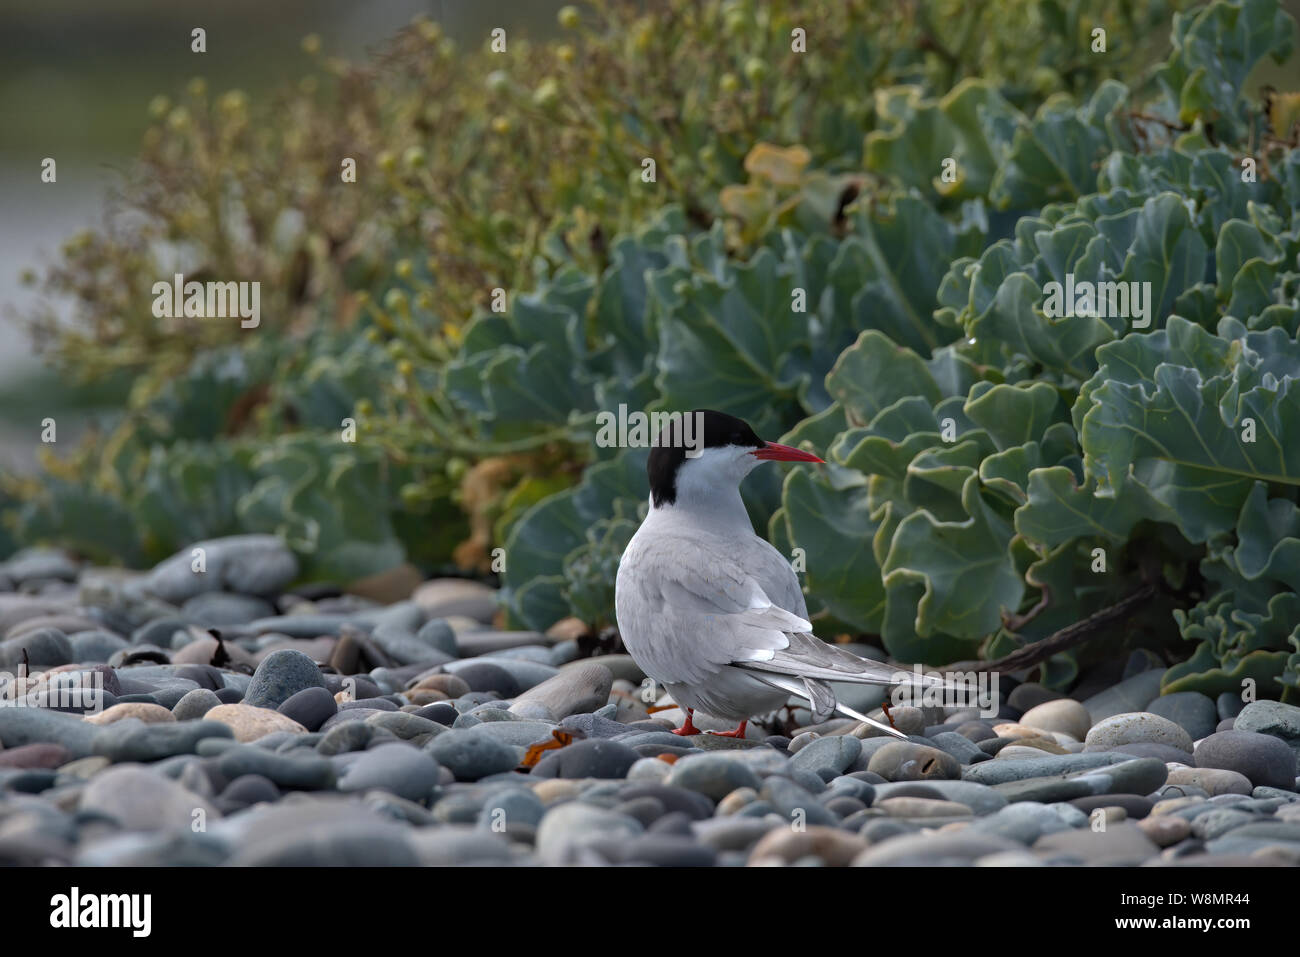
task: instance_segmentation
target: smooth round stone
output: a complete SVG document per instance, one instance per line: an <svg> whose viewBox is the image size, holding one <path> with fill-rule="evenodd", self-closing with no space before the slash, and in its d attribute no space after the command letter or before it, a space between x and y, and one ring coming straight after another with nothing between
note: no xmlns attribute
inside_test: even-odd
<svg viewBox="0 0 1300 957"><path fill-rule="evenodd" d="M283 788L299 790L321 790L333 788L336 780L336 769L329 760L308 750L289 753L273 751L251 745L237 746L224 750L216 759L216 768L226 779L231 780L246 775L259 775Z"/></svg>
<svg viewBox="0 0 1300 957"><path fill-rule="evenodd" d="M332 694L324 687L309 687L295 693L283 702L276 710L295 721L311 732L318 731L327 719L337 713L338 707Z"/></svg>
<svg viewBox="0 0 1300 957"><path fill-rule="evenodd" d="M651 833L624 843L621 863L662 867L711 867L717 862L717 853L710 848L698 844L690 837L658 833Z"/></svg>
<svg viewBox="0 0 1300 957"><path fill-rule="evenodd" d="M952 731L945 730L933 735L931 739L938 748L951 755L963 764L971 764L991 759L989 755L968 738Z"/></svg>
<svg viewBox="0 0 1300 957"><path fill-rule="evenodd" d="M63 745L73 758L88 757L92 752L93 744L101 729L87 723L77 716L41 708L19 707L0 707L0 744L5 748L15 748L23 745L37 743L57 743Z"/></svg>
<svg viewBox="0 0 1300 957"><path fill-rule="evenodd" d="M228 686L217 690L215 693L220 702L224 704L232 704L241 703L243 698L243 690L232 686Z"/></svg>
<svg viewBox="0 0 1300 957"><path fill-rule="evenodd" d="M1122 808L1129 819L1137 820L1145 818L1151 813L1154 803L1150 798L1137 794L1112 793L1072 799L1069 804L1087 814L1098 808L1115 807Z"/></svg>
<svg viewBox="0 0 1300 957"><path fill-rule="evenodd" d="M961 765L955 758L938 749L900 741L893 741L878 750L871 756L867 770L880 775L890 781L924 780L933 778L946 779L959 779L962 775Z"/></svg>
<svg viewBox="0 0 1300 957"><path fill-rule="evenodd" d="M445 695L450 699L457 699L470 693L471 689L467 682L462 678L452 674L433 674L423 676L418 679L412 690L419 689L436 691Z"/></svg>
<svg viewBox="0 0 1300 957"><path fill-rule="evenodd" d="M984 740L996 739L998 737L991 725L984 721L966 721L955 727L955 732L967 738L977 745Z"/></svg>
<svg viewBox="0 0 1300 957"><path fill-rule="evenodd" d="M371 741L384 738L387 732L383 729L360 720L343 723L329 729L315 746L318 753L327 756L361 750L367 747Z"/></svg>
<svg viewBox="0 0 1300 957"><path fill-rule="evenodd" d="M478 813L477 825L479 829L508 834L519 833L523 828L534 833L545 812L545 807L532 791L525 788L504 788L493 793L482 805Z"/></svg>
<svg viewBox="0 0 1300 957"><path fill-rule="evenodd" d="M987 834L1005 838L1027 845L1033 844L1040 836L1068 829L1068 825L1052 807L1038 802L1026 801L1007 805L996 812L973 823L967 830L971 833Z"/></svg>
<svg viewBox="0 0 1300 957"><path fill-rule="evenodd" d="M1028 801L1043 804L1068 801L1081 797L1093 795L1104 789L1105 783L1078 778L1047 777L1049 778L1029 778L1005 782L992 786L1009 804Z"/></svg>
<svg viewBox="0 0 1300 957"><path fill-rule="evenodd" d="M146 724L133 719L114 723L101 730L94 743L94 753L108 758L115 763L128 762L152 762L177 755L197 753L201 741L213 739L229 740L232 735L231 729L223 724L207 720Z"/></svg>
<svg viewBox="0 0 1300 957"><path fill-rule="evenodd" d="M449 726L456 720L459 715L454 706L444 702L438 702L425 706L412 713L419 717L426 718L444 726Z"/></svg>
<svg viewBox="0 0 1300 957"><path fill-rule="evenodd" d="M636 751L617 741L597 739L576 741L568 746L549 753L533 767L532 776L539 777L582 778L624 778L629 770L641 757Z"/></svg>
<svg viewBox="0 0 1300 957"><path fill-rule="evenodd" d="M1083 778L1107 782L1100 793L1115 794L1149 794L1154 792L1166 783L1168 772L1166 764L1155 758L1136 758L1076 776L1079 780Z"/></svg>
<svg viewBox="0 0 1300 957"><path fill-rule="evenodd" d="M1150 743L1161 744L1190 752L1192 748L1192 739L1186 730L1168 719L1148 712L1134 712L1114 715L1097 722L1088 733L1085 739L1085 752L1107 751L1121 745L1137 743Z"/></svg>
<svg viewBox="0 0 1300 957"><path fill-rule="evenodd" d="M946 800L962 804L978 815L993 813L1007 805L1007 800L992 787L968 781L931 779L923 782L883 783L874 785L876 799L901 796L911 796Z"/></svg>
<svg viewBox="0 0 1300 957"><path fill-rule="evenodd" d="M407 744L392 743L380 745L363 752L343 769L338 782L339 791L362 792L374 789L384 790L412 801L419 801L426 798L439 781L438 765L428 754Z"/></svg>
<svg viewBox="0 0 1300 957"><path fill-rule="evenodd" d="M509 709L513 713L526 715L530 706L541 705L556 721L574 714L593 712L608 703L614 677L606 667L594 662L586 661L568 665L557 674L519 695Z"/></svg>
<svg viewBox="0 0 1300 957"><path fill-rule="evenodd" d="M869 846L867 842L860 837L833 827L811 826L801 831L784 828L770 830L756 843L750 852L749 861L751 866L772 862L789 864L806 857L814 857L826 865L838 867L846 866Z"/></svg>
<svg viewBox="0 0 1300 957"><path fill-rule="evenodd" d="M1296 757L1290 747L1279 738L1255 732L1234 729L1230 731L1217 732L1202 740L1195 751L1196 765L1201 768L1221 768L1238 772L1248 778L1253 785L1272 787L1290 791L1296 788Z"/></svg>
<svg viewBox="0 0 1300 957"><path fill-rule="evenodd" d="M741 813L747 813L758 804L766 801L785 821L834 827L839 820L823 807L813 793L794 781L774 774L765 780L760 791L761 802L756 802Z"/></svg>
<svg viewBox="0 0 1300 957"><path fill-rule="evenodd" d="M268 654L258 666L244 696L243 703L249 706L274 710L295 694L303 689L315 687L324 689L326 685L318 667L313 660L301 652L290 649L279 649Z"/></svg>
<svg viewBox="0 0 1300 957"><path fill-rule="evenodd" d="M401 740L410 741L417 746L422 745L430 737L444 732L444 726L429 720L407 712L379 712L367 717L366 723L385 730Z"/></svg>
<svg viewBox="0 0 1300 957"><path fill-rule="evenodd" d="M173 722L177 720L171 711L156 704L136 703L120 703L98 713L86 715L83 719L91 724L103 726L128 718L135 718L146 724Z"/></svg>
<svg viewBox="0 0 1300 957"><path fill-rule="evenodd" d="M1233 726L1234 730L1254 732L1271 735L1285 741L1295 750L1300 750L1300 707L1270 700L1261 700L1247 704L1237 715Z"/></svg>
<svg viewBox="0 0 1300 957"><path fill-rule="evenodd" d="M848 818L852 815L867 810L867 804L857 798L846 795L835 796L828 799L823 795L823 806L833 814L842 819Z"/></svg>
<svg viewBox="0 0 1300 957"><path fill-rule="evenodd" d="M81 793L77 808L83 813L102 814L117 820L125 830L135 831L190 830L197 811L201 811L207 820L214 822L220 817L219 811L205 799L166 777L137 766L109 767L93 777Z"/></svg>
<svg viewBox="0 0 1300 957"><path fill-rule="evenodd" d="M851 866L860 867L889 866L938 866L967 863L995 853L1024 850L1020 843L994 834L979 834L968 827L958 831L934 833L901 834L881 843L873 834L871 846L854 858Z"/></svg>
<svg viewBox="0 0 1300 957"><path fill-rule="evenodd" d="M1152 668L1129 677L1082 702L1089 712L1094 724L1117 714L1141 712L1151 700L1160 694L1160 687L1165 671L1161 668Z"/></svg>
<svg viewBox="0 0 1300 957"><path fill-rule="evenodd" d="M318 802L288 804L282 803L252 808L234 819L241 826L236 835L237 849L228 862L233 866L338 867L414 866L420 863L412 845L412 828L356 805Z"/></svg>
<svg viewBox="0 0 1300 957"><path fill-rule="evenodd" d="M1191 832L1191 825L1186 819L1173 815L1165 815L1151 816L1137 822L1138 826L1147 837L1160 848L1169 847L1180 842L1189 836Z"/></svg>
<svg viewBox="0 0 1300 957"><path fill-rule="evenodd" d="M1152 799L1156 801L1152 814L1170 813L1174 808L1194 804L1204 803L1209 797L1208 793L1203 788L1189 785L1172 785L1166 784L1151 794Z"/></svg>
<svg viewBox="0 0 1300 957"><path fill-rule="evenodd" d="M187 547L155 566L145 580L147 591L177 606L197 594L227 590L252 595L272 595L278 593L298 575L298 563L294 555L277 535L253 534L212 539ZM193 552L197 547L203 550L205 570L195 572Z"/></svg>
<svg viewBox="0 0 1300 957"><path fill-rule="evenodd" d="M1081 703L1069 698L1059 698L1035 705L1023 714L1019 724L1051 733L1063 733L1081 741L1085 739L1092 725L1092 720L1087 709ZM1013 691L1012 695L1028 686L1023 685Z"/></svg>
<svg viewBox="0 0 1300 957"><path fill-rule="evenodd" d="M472 734L469 730L452 728L445 731L425 744L424 748L439 765L448 769L459 780L474 781L490 775L512 770L519 764L514 748L482 734Z"/></svg>
<svg viewBox="0 0 1300 957"><path fill-rule="evenodd" d="M24 651L30 665L35 668L46 668L73 663L73 651L71 643L62 631L52 628L40 628L17 637L0 642L0 667L15 668L24 663Z"/></svg>
<svg viewBox="0 0 1300 957"><path fill-rule="evenodd" d="M666 784L671 787L679 787L705 795L714 801L720 801L739 789L748 789L756 799L761 782L755 772L741 762L717 755L704 754L688 756L680 759L671 767L671 773L667 776Z"/></svg>
<svg viewBox="0 0 1300 957"><path fill-rule="evenodd" d="M1112 749L1109 753L1137 757L1144 757L1155 758L1166 763L1192 764L1193 756L1190 752L1166 745L1146 742L1121 745Z"/></svg>
<svg viewBox="0 0 1300 957"><path fill-rule="evenodd" d="M466 579L443 578L426 581L415 589L412 598L429 618L447 618L455 616L463 616L485 624L490 624L498 608L495 590L479 582Z"/></svg>
<svg viewBox="0 0 1300 957"><path fill-rule="evenodd" d="M851 766L858 758L862 751L862 745L860 740L850 735L831 735L813 740L795 754L791 761L792 766L798 768L820 774L828 771L837 776Z"/></svg>
<svg viewBox="0 0 1300 957"><path fill-rule="evenodd" d="M181 607L181 615L203 628L249 624L254 620L274 616L275 609L270 602L258 597L232 593L212 592L195 596L185 601Z"/></svg>
<svg viewBox="0 0 1300 957"><path fill-rule="evenodd" d="M823 800L829 800L833 796L850 796L869 807L873 802L876 796L876 787L862 780L842 775L829 783L828 791L823 795ZM939 796L937 791L932 794L924 794L919 796Z"/></svg>
<svg viewBox="0 0 1300 957"><path fill-rule="evenodd" d="M1224 731L1233 730L1235 725L1235 718L1227 718L1220 721L1215 727L1215 731Z"/></svg>
<svg viewBox="0 0 1300 957"><path fill-rule="evenodd" d="M1231 719L1236 717L1244 708L1246 704L1239 693L1223 692L1216 699L1216 709L1221 720Z"/></svg>
<svg viewBox="0 0 1300 957"><path fill-rule="evenodd" d="M306 733L307 729L294 720L271 709L242 704L222 704L207 712L205 720L218 722L231 728L236 740L242 742L250 742L277 731L292 731L298 733Z"/></svg>
<svg viewBox="0 0 1300 957"><path fill-rule="evenodd" d="M1260 820L1260 815L1235 807L1212 807L1198 814L1185 816L1191 822L1191 832L1194 837L1207 841L1220 837L1237 828Z"/></svg>
<svg viewBox="0 0 1300 957"><path fill-rule="evenodd" d="M469 660L464 662L456 669L455 676L463 680L473 692L495 692L502 698L514 698L521 692L516 680L509 672L499 665L485 660Z"/></svg>
<svg viewBox="0 0 1300 957"><path fill-rule="evenodd" d="M670 776L674 766L655 757L640 757L637 761L628 771L626 777L627 781L648 782L663 782Z"/></svg>
<svg viewBox="0 0 1300 957"><path fill-rule="evenodd" d="M962 775L965 780L991 785L1032 778L1060 775L1106 767L1125 759L1121 756L1108 753L1072 754L1057 755L1049 754L1012 760L997 760L985 762L967 768Z"/></svg>
<svg viewBox="0 0 1300 957"><path fill-rule="evenodd" d="M1027 724L1032 722L1024 721L1023 715L1046 702L1065 699L1061 693L1045 687L1040 684L1032 682L1025 682L1012 689L1006 699L1006 704L1022 713L1022 721Z"/></svg>
<svg viewBox="0 0 1300 957"><path fill-rule="evenodd" d="M657 820L667 814L666 807L659 799L651 796L646 796L625 801L612 807L615 812L635 818L644 826L648 828Z"/></svg>
<svg viewBox="0 0 1300 957"><path fill-rule="evenodd" d="M1034 852L1054 858L1077 859L1089 865L1114 866L1137 866L1158 855L1159 847L1151 841L1137 824L1128 821L1107 825L1105 831L1096 831L1091 828L1071 829L1042 836L1033 844Z"/></svg>
<svg viewBox="0 0 1300 957"><path fill-rule="evenodd" d="M126 639L110 632L96 629L78 632L67 636L71 645L73 659L79 662L105 662L115 653L127 647Z"/></svg>
<svg viewBox="0 0 1300 957"><path fill-rule="evenodd" d="M1251 781L1236 771L1208 768L1182 767L1170 770L1167 783L1171 785L1192 785L1200 788L1211 796L1226 794L1251 795L1253 788Z"/></svg>
<svg viewBox="0 0 1300 957"><path fill-rule="evenodd" d="M950 801L939 799L900 796L880 799L874 803L874 807L894 817L907 818L957 818L971 816L971 810L965 805Z"/></svg>
<svg viewBox="0 0 1300 957"><path fill-rule="evenodd" d="M543 862L552 865L564 865L570 863L584 848L601 841L628 842L644 833L643 825L634 818L608 810L579 802L570 802L550 808L543 818L537 832L537 853Z"/></svg>
<svg viewBox="0 0 1300 957"><path fill-rule="evenodd" d="M907 706L897 706L890 709L897 730L909 736L923 734L927 724L924 709ZM870 724L861 723L850 733L855 737L861 739L884 737L894 740L892 735ZM889 724L882 712L878 711L867 715L882 723Z"/></svg>
<svg viewBox="0 0 1300 957"><path fill-rule="evenodd" d="M1178 692L1155 698L1147 707L1148 712L1162 716L1177 724L1185 730L1194 742L1213 733L1218 722L1217 708L1214 701L1207 696L1198 692Z"/></svg>
<svg viewBox="0 0 1300 957"><path fill-rule="evenodd" d="M279 800L281 793L272 780L257 774L246 774L231 781L221 793L220 800L229 807L247 807L260 803L273 803Z"/></svg>
<svg viewBox="0 0 1300 957"><path fill-rule="evenodd" d="M31 769L48 769L57 768L69 762L69 752L64 746L56 743L34 743L0 751L0 768Z"/></svg>

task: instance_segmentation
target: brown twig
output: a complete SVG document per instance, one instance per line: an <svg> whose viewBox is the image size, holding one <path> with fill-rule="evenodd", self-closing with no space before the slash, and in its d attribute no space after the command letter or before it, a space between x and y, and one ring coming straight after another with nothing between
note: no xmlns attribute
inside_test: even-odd
<svg viewBox="0 0 1300 957"><path fill-rule="evenodd" d="M1053 655L1090 639L1102 627L1127 616L1157 595L1160 590L1156 584L1147 584L1121 600L1057 631L1048 637L1032 643L994 661L978 664L979 670L1003 673L1022 670L1035 666ZM950 664L949 669L957 667Z"/></svg>

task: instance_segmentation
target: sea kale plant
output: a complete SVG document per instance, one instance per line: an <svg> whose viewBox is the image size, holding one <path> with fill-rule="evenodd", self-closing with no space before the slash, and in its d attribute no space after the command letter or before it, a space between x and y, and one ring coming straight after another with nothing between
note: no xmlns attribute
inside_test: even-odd
<svg viewBox="0 0 1300 957"><path fill-rule="evenodd" d="M1300 301L1300 92L1252 86L1258 67L1291 57L1295 25L1274 0L959 2L676 0L655 7L607 0L561 11L559 40L495 37L463 53L433 23L417 21L374 63L351 65L303 44L315 67L271 104L193 83L181 99L158 99L140 161L105 228L77 238L43 281L49 294L74 297L77 323L32 317L39 342L80 375L129 375L135 384L100 434L34 479L0 482L0 549L44 541L137 565L203 537L242 531L277 531L301 554L306 577L348 582L406 563L499 574L508 618L537 629L573 614L595 628L611 623L614 568L646 506L645 451L603 441L601 424L620 412L715 408L746 418L760 434L817 449L826 468L756 472L744 489L753 518L800 571L819 632L876 635L894 658L932 663L1005 656L1137 594L1151 595L1097 651L1073 648L1042 661L1042 681L1067 687L1091 655L1128 643L1171 656L1166 690L1233 691L1252 678L1266 697L1300 693ZM177 272L259 279L273 292L257 331L200 322L165 328L149 312L151 283Z"/></svg>

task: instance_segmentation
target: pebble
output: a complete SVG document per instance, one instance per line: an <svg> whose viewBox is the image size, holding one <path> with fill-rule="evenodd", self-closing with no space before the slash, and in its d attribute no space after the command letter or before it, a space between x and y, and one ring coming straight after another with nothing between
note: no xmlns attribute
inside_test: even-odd
<svg viewBox="0 0 1300 957"><path fill-rule="evenodd" d="M1113 715L1096 722L1085 737L1085 752L1108 751L1118 746L1137 743L1166 745L1187 752L1192 752L1192 738L1186 730L1169 719L1147 712L1134 712Z"/></svg>
<svg viewBox="0 0 1300 957"><path fill-rule="evenodd" d="M1262 700L1247 704L1235 718L1233 729L1266 734L1279 738L1291 746L1300 759L1300 707L1274 701Z"/></svg>
<svg viewBox="0 0 1300 957"><path fill-rule="evenodd" d="M750 852L748 862L752 866L761 866L771 861L784 864L789 864L810 856L815 857L827 866L838 867L848 866L854 859L868 848L867 842L861 838L832 827L811 826L801 831L784 828L770 829L755 843Z"/></svg>
<svg viewBox="0 0 1300 957"><path fill-rule="evenodd" d="M1070 829L1042 836L1033 845L1033 849L1040 857L1071 860L1094 866L1137 866L1159 853L1159 848L1135 822L1124 821L1108 825L1102 832L1090 828Z"/></svg>
<svg viewBox="0 0 1300 957"><path fill-rule="evenodd" d="M924 780L933 778L946 779L956 779L962 776L961 764L954 757L936 748L899 741L892 741L873 753L866 768L890 781Z"/></svg>
<svg viewBox="0 0 1300 957"><path fill-rule="evenodd" d="M702 754L689 756L679 760L673 765L664 782L669 786L684 788L704 795L716 802L721 802L730 795L747 791L745 804L757 798L757 790L762 785L756 773L743 763L718 755ZM719 806L719 813L734 813L740 809L737 805L741 799L732 801L725 812Z"/></svg>
<svg viewBox="0 0 1300 957"><path fill-rule="evenodd" d="M217 722L228 726L233 732L236 740L242 742L250 742L277 731L289 731L297 733L306 733L307 729L296 721L273 710L241 703L239 704L223 704L208 710L204 720Z"/></svg>
<svg viewBox="0 0 1300 957"><path fill-rule="evenodd" d="M1059 732L1069 735L1076 740L1083 741L1092 725L1092 718L1083 704L1069 698L1058 698L1037 705L1026 711L1020 719L1020 724L1047 732Z"/></svg>
<svg viewBox="0 0 1300 957"><path fill-rule="evenodd" d="M212 709L223 703L215 692L205 688L196 688L186 693L171 710L176 721L187 721L202 718Z"/></svg>
<svg viewBox="0 0 1300 957"><path fill-rule="evenodd" d="M216 767L225 778L231 780L250 775L259 776L285 789L302 790L323 790L333 788L338 778L335 767L328 759L308 751L293 753L276 752L251 745L243 745L225 749L216 759Z"/></svg>
<svg viewBox="0 0 1300 957"><path fill-rule="evenodd" d="M549 809L538 826L536 845L538 856L546 864L565 865L581 861L581 851L594 843L606 840L632 839L644 833L644 826L634 818L595 806L578 802L570 802Z"/></svg>
<svg viewBox="0 0 1300 957"><path fill-rule="evenodd" d="M1198 692L1178 692L1159 697L1150 702L1146 710L1151 713L1167 718L1184 729L1193 742L1214 733L1219 720L1216 706L1214 700L1207 696Z"/></svg>
<svg viewBox="0 0 1300 957"><path fill-rule="evenodd" d="M576 741L569 745L547 754L532 768L532 776L539 777L622 779L641 756L637 751L617 741L596 739Z"/></svg>
<svg viewBox="0 0 1300 957"><path fill-rule="evenodd" d="M293 695L307 688L325 688L326 684L316 663L302 652L289 649L283 649L270 652L259 664L245 693L242 703L248 706L275 710Z"/></svg>
<svg viewBox="0 0 1300 957"><path fill-rule="evenodd" d="M159 705L139 702L116 704L101 712L84 716L83 720L94 725L103 726L128 718L134 718L146 723L175 722L176 718L172 711Z"/></svg>
<svg viewBox="0 0 1300 957"><path fill-rule="evenodd" d="M458 780L473 781L495 774L512 770L518 765L519 759L514 748L485 735L472 733L464 729L449 729L426 743L423 747L439 765L448 769Z"/></svg>
<svg viewBox="0 0 1300 957"><path fill-rule="evenodd" d="M338 712L338 705L326 687L313 686L295 692L282 702L275 710L301 725L309 732L317 731L331 717Z"/></svg>
<svg viewBox="0 0 1300 957"><path fill-rule="evenodd" d="M209 739L230 740L233 732L227 725L207 720L145 724L134 719L114 723L104 729L95 737L94 753L115 763L156 761L182 754L192 754L197 752L202 742Z"/></svg>
<svg viewBox="0 0 1300 957"><path fill-rule="evenodd" d="M1084 707L1088 710L1094 724L1117 714L1141 712L1151 700L1158 696L1165 669L1156 668L1140 672L1083 701Z"/></svg>
<svg viewBox="0 0 1300 957"><path fill-rule="evenodd" d="M220 817L220 811L206 800L167 778L136 766L108 768L93 777L82 792L77 806L80 812L102 814L117 820L123 828L133 831L189 830L196 820L214 821Z"/></svg>
<svg viewBox="0 0 1300 957"><path fill-rule="evenodd" d="M542 713L557 721L575 713L594 711L607 703L613 680L611 672L601 664L590 662L584 662L563 668L559 673L519 695L509 709L512 713L528 717L540 716L533 708L540 706Z"/></svg>
<svg viewBox="0 0 1300 957"><path fill-rule="evenodd" d="M1220 768L1237 772L1245 776L1253 785L1279 788L1283 790L1294 790L1296 785L1296 760L1293 751L1284 741L1271 735L1235 729L1214 733L1201 741L1195 752L1196 766L1202 768Z"/></svg>
<svg viewBox="0 0 1300 957"><path fill-rule="evenodd" d="M1170 771L1167 783L1171 785L1192 785L1200 788L1208 795L1232 794L1251 795L1253 787L1249 779L1236 771L1211 768L1178 767Z"/></svg>
<svg viewBox="0 0 1300 957"><path fill-rule="evenodd" d="M199 594L226 590L252 595L276 594L298 575L298 563L293 554L276 535L241 535L199 542L159 563L145 579L145 587L155 595L172 604L179 605ZM203 571L197 571L193 567L195 549L201 549L204 560Z"/></svg>
<svg viewBox="0 0 1300 957"><path fill-rule="evenodd" d="M439 766L429 754L407 744L383 744L360 753L357 758L346 765L338 779L339 790L347 792L362 792L377 788L413 801L426 799L439 780Z"/></svg>

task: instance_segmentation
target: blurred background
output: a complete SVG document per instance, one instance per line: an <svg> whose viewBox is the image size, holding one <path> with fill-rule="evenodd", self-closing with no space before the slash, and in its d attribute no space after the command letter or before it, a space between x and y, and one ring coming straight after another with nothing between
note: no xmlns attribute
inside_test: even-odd
<svg viewBox="0 0 1300 957"><path fill-rule="evenodd" d="M524 30L538 38L554 34L559 0L278 0L188 1L182 5L160 0L51 0L40 4L0 3L0 469L28 472L36 466L31 415L58 417L61 438L74 438L81 414L93 408L101 395L94 386L69 390L41 364L16 316L31 305L35 293L20 282L23 271L48 265L68 236L102 221L104 199L136 152L149 120L147 106L154 95L175 95L192 77L204 77L213 89L241 88L253 98L300 77L309 64L299 45L305 35L318 33L326 50L348 58L363 59L419 13L431 17L458 43L476 46L493 26ZM200 25L207 31L207 54L190 52L190 31ZM39 178L44 157L57 159L57 184L42 184Z"/></svg>

